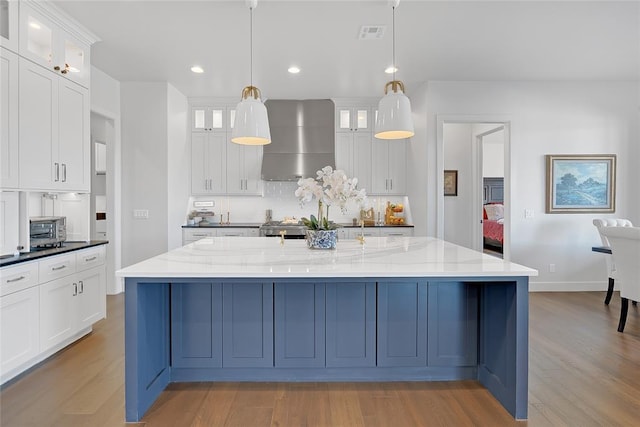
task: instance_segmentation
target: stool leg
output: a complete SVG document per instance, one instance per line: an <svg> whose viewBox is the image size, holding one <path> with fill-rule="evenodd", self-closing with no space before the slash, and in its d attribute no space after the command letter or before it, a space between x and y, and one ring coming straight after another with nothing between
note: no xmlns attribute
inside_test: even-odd
<svg viewBox="0 0 640 427"><path fill-rule="evenodd" d="M618 328L618 332L623 332L625 326L628 309L628 304L629 300L626 298L621 298L621 310Z"/></svg>
<svg viewBox="0 0 640 427"><path fill-rule="evenodd" d="M610 277L608 279L608 288L604 303L606 304L604 305L609 305L611 299L614 288L614 279Z"/></svg>

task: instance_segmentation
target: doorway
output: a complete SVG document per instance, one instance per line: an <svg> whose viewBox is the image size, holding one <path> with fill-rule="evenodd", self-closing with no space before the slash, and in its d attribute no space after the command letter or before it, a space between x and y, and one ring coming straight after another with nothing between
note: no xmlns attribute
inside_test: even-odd
<svg viewBox="0 0 640 427"><path fill-rule="evenodd" d="M90 227L90 233L91 239L108 240L106 261L107 265L107 294L116 294L123 291L122 280L115 277L115 272L121 268L121 246L119 237L121 228L120 199L119 136L119 121L113 114L96 111L92 109L90 117L91 149L91 168Z"/></svg>
<svg viewBox="0 0 640 427"><path fill-rule="evenodd" d="M510 118L503 116L437 116L437 237L447 241L509 260L510 256L510 181L510 164L509 160L510 144ZM444 181L445 169L448 176L457 175L457 191L451 192L449 188L445 196ZM485 212L492 218L488 221L485 220ZM485 238L485 233L489 233L489 240Z"/></svg>

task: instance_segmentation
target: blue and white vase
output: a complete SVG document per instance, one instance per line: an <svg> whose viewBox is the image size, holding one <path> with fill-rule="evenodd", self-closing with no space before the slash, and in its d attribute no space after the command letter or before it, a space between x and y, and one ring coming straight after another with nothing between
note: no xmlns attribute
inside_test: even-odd
<svg viewBox="0 0 640 427"><path fill-rule="evenodd" d="M306 239L308 247L312 249L335 249L337 241L337 230L315 230L308 229L306 232Z"/></svg>

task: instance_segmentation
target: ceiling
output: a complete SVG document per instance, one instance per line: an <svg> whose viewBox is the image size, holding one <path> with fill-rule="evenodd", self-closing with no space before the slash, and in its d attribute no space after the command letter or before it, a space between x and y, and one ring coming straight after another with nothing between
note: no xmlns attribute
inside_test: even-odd
<svg viewBox="0 0 640 427"><path fill-rule="evenodd" d="M636 1L549 1L451 1L403 0L396 10L396 63L399 69L397 77L405 82L408 94L419 83L430 80L638 80L640 75L640 3ZM53 2L102 39L92 47L92 64L119 81L169 82L186 96L238 96L250 80L249 11L243 0L227 1L120 1L76 0ZM391 8L386 1L289 1L261 0L254 12L253 82L262 90L264 98L378 97L382 94L384 83L392 78L383 71L391 63ZM358 34L362 25L386 25L386 34L381 40L358 40ZM194 63L203 66L205 73L197 75L189 70ZM295 64L303 70L297 75L288 74L287 68Z"/></svg>

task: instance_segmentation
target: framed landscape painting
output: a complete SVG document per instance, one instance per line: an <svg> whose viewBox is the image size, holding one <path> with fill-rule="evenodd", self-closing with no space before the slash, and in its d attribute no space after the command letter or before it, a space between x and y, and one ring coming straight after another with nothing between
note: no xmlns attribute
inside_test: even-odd
<svg viewBox="0 0 640 427"><path fill-rule="evenodd" d="M615 197L616 155L546 155L546 213L610 213L615 212Z"/></svg>

